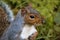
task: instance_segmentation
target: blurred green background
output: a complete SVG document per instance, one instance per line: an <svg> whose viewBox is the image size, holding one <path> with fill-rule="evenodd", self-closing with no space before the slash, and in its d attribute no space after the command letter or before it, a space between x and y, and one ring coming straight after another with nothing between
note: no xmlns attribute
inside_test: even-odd
<svg viewBox="0 0 60 40"><path fill-rule="evenodd" d="M21 7L25 6L29 3L31 3L33 8L40 12L40 14L44 16L45 20L45 23L40 26L37 27L37 29L39 33L36 39L37 40L60 40L60 0L2 0L5 2L10 6L14 13L14 15L16 15L18 11Z"/></svg>

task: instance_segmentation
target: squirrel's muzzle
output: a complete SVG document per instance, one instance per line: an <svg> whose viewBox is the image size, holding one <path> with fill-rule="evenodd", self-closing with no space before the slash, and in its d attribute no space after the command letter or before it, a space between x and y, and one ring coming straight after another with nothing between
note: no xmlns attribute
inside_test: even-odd
<svg viewBox="0 0 60 40"><path fill-rule="evenodd" d="M36 21L35 25L38 26L45 23L45 20L43 16L42 18L41 14L38 19L38 17L35 19Z"/></svg>

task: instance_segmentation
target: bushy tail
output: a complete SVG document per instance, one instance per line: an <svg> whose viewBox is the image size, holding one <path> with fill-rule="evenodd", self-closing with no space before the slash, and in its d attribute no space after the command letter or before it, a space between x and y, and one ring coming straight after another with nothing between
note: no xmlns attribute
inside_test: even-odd
<svg viewBox="0 0 60 40"><path fill-rule="evenodd" d="M7 15L9 23L10 21L11 23L14 19L14 16L12 11L8 5L2 1L0 1L0 5L5 11Z"/></svg>

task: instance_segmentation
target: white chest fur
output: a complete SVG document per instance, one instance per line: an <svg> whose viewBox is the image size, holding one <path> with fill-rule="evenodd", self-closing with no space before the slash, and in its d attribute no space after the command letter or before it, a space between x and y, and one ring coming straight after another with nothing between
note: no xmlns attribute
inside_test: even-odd
<svg viewBox="0 0 60 40"><path fill-rule="evenodd" d="M37 31L33 25L32 26L26 25L25 25L22 31L20 36L22 39L26 39L31 35L36 32L37 32Z"/></svg>

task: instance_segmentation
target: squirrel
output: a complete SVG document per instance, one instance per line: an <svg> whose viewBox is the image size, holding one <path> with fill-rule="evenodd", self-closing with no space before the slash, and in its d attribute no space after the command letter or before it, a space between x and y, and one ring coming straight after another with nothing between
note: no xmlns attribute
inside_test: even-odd
<svg viewBox="0 0 60 40"><path fill-rule="evenodd" d="M13 13L8 5L1 0L0 1L0 37L1 37L4 31L10 24L14 19L14 17Z"/></svg>
<svg viewBox="0 0 60 40"><path fill-rule="evenodd" d="M39 13L39 12L34 9L33 8L28 6L29 7L24 7L19 10L15 18L11 23L9 26L4 32L1 38L0 39L1 40L35 40L35 39L38 34L38 33L35 27L37 27L35 26L42 23L42 18Z"/></svg>

